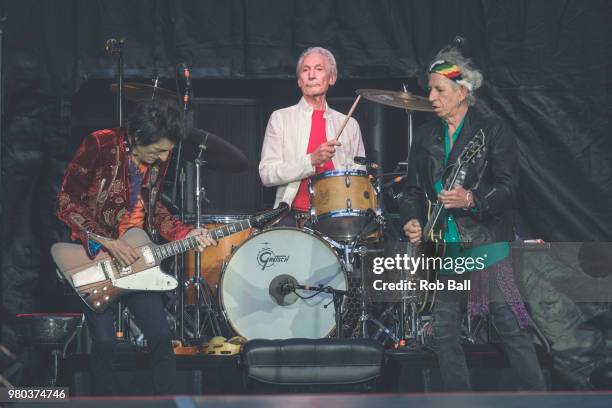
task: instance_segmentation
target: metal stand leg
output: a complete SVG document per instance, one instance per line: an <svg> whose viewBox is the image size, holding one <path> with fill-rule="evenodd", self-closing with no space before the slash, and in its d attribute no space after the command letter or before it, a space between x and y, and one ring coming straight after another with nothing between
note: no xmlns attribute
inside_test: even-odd
<svg viewBox="0 0 612 408"><path fill-rule="evenodd" d="M202 320L205 321L213 336L219 336L221 332L220 326L218 320L219 312L215 306L215 302L212 295L212 292L206 280L203 278L201 268L201 253L196 251L195 258L195 268L194 277L184 284L187 288L193 284L195 296L195 300L193 320L193 340L198 341L202 339ZM200 146L200 151L198 156L195 161L196 169L196 221L195 228L201 228L201 208L202 200L205 199L205 189L201 186L200 168L207 163L202 157L206 147L206 139ZM204 309L204 320L200 315Z"/></svg>
<svg viewBox="0 0 612 408"><path fill-rule="evenodd" d="M378 336L382 334L389 337L394 342L399 342L399 338L378 320L369 316L368 312L367 295L365 283L366 281L366 274L363 259L367 253L367 248L364 246L359 246L356 251L356 255L358 255L359 268L361 272L361 282L360 286L361 304L361 315L359 321L361 338L370 338L368 331L368 322L370 322L376 327L377 331L373 338L377 339ZM355 255L351 258L355 263Z"/></svg>

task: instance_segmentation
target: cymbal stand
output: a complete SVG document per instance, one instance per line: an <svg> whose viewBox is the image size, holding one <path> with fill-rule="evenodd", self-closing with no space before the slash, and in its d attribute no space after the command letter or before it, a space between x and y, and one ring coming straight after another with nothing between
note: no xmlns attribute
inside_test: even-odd
<svg viewBox="0 0 612 408"><path fill-rule="evenodd" d="M402 290L401 299L398 306L398 320L399 324L398 331L399 340L405 342L409 340L413 340L418 343L421 341L421 320L418 311L417 297L414 291Z"/></svg>
<svg viewBox="0 0 612 408"><path fill-rule="evenodd" d="M365 246L361 245L357 247L355 252L358 256L359 269L361 270L361 281L360 285L361 305L361 314L359 320L361 338L369 338L367 327L367 323L370 322L376 326L377 330L376 337L383 333L395 342L399 341L396 335L381 322L377 319L372 317L368 314L367 293L365 285L366 285L366 273L363 260L370 250Z"/></svg>
<svg viewBox="0 0 612 408"><path fill-rule="evenodd" d="M201 254L198 250L195 254L195 268L194 277L189 280L185 283L186 288L193 285L195 296L194 321L194 340L200 340L202 336L201 313L201 309L205 309L205 317L214 337L221 334L219 323L217 318L218 314L214 306L214 302L212 292L206 280L203 278L201 268ZM206 138L199 146L199 152L195 161L196 185L195 195L196 197L196 219L195 228L201 228L201 210L202 200L206 199L205 194L205 189L201 183L201 168L207 164L203 157L206 147Z"/></svg>
<svg viewBox="0 0 612 408"><path fill-rule="evenodd" d="M408 122L408 149L407 162L409 159L413 142L413 111L408 109L406 109L407 116ZM408 92L406 84L403 84L403 90L404 92Z"/></svg>
<svg viewBox="0 0 612 408"><path fill-rule="evenodd" d="M398 312L399 322L399 328L398 333L401 340L413 339L417 341L420 337L419 334L421 329L420 324L420 319L418 311L417 297L414 291L402 290L401 299ZM408 139L407 150L407 156L405 162L406 174L408 171L413 141L413 111L406 108L407 120ZM406 84L403 84L403 91L408 92ZM399 193L397 199L404 195Z"/></svg>
<svg viewBox="0 0 612 408"><path fill-rule="evenodd" d="M369 214L370 221L364 223L361 229L352 242L344 244L341 249L345 262L347 262L346 267L352 272L357 265L361 273L361 280L359 289L361 298L361 306L360 304L361 314L359 320L359 336L362 338L369 338L367 327L367 321L372 323L381 331L396 341L397 337L393 333L378 320L369 316L368 312L367 297L367 293L365 285L366 279L366 274L363 260L368 252L378 252L378 250L369 250L365 245L360 245L362 236L368 227L374 222L378 224L380 221L380 217L376 217L376 213L372 210Z"/></svg>

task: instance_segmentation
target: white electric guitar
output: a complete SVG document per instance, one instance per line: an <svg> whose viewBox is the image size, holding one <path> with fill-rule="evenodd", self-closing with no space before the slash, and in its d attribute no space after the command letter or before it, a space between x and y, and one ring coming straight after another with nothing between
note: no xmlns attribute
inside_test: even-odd
<svg viewBox="0 0 612 408"><path fill-rule="evenodd" d="M108 253L101 251L92 261L80 244L56 243L51 248L51 254L61 275L72 286L83 301L94 311L102 312L117 298L134 291L173 291L179 284L174 277L163 272L160 265L164 259L197 248L199 244L194 236L160 245L153 243L146 232L138 227L128 230L121 238L141 255L136 262L125 268ZM217 240L250 228L261 228L284 215L289 208L284 202L278 208L234 223L224 225L210 231L212 237Z"/></svg>

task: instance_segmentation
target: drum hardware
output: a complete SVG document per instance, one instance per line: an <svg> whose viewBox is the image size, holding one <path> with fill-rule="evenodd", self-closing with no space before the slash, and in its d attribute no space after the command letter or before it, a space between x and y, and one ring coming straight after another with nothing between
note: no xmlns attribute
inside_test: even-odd
<svg viewBox="0 0 612 408"><path fill-rule="evenodd" d="M305 285L298 285L300 284L291 286L291 291L297 294L296 289L315 292L316 294L323 293L332 294L334 307L334 311L336 327L336 338L342 338L343 336L342 332L343 328L343 320L342 305L344 301L344 297L350 294L347 290L343 290L335 289L329 286L324 286L321 284L316 287ZM327 308L330 303L323 305L323 308Z"/></svg>
<svg viewBox="0 0 612 408"><path fill-rule="evenodd" d="M194 340L197 341L201 339L200 315L202 306L204 307L206 319L210 325L213 336L218 336L222 334L218 322L218 312L214 309L212 292L206 280L202 278L201 267L201 254L198 250L195 255L195 269L194 278L189 280L187 286L193 285L195 293L194 316ZM201 213L202 199L205 198L205 190L202 185L200 168L208 163L203 156L207 148L206 143L208 139L208 135L198 146L199 150L194 162L196 167L196 189L195 193L196 199L196 218L195 229L201 228L200 217Z"/></svg>
<svg viewBox="0 0 612 408"><path fill-rule="evenodd" d="M395 332L398 330L389 329L379 320L385 321L386 317L391 315L391 318L394 318L395 310L394 304L384 310L379 317L380 320L374 319L369 320L379 329L371 336L371 338L380 342L384 345L390 340L395 344L398 344L400 341Z"/></svg>
<svg viewBox="0 0 612 408"><path fill-rule="evenodd" d="M195 191L196 211L194 226L198 228L202 227L202 201L208 202L201 177L201 170L204 166L207 169L233 173L245 171L248 167L248 161L245 155L236 147L214 134L201 129L185 127L185 134L177 149L177 166L172 193L172 205L174 203L178 186L178 176L181 176L181 219L185 222L185 175L183 167L179 165L182 159L194 162L196 169ZM206 327L210 329L208 334L214 336L222 334L221 325L224 320L215 299L214 294L206 279L202 275L202 254L195 252L194 273L192 277L181 276L180 281L186 283L180 292L180 300L177 336L184 340L187 333L194 342L199 342ZM184 275L186 270L184 256L176 260L177 270L177 275ZM191 287L194 295L193 307L187 307L185 294ZM192 323L192 332L186 333L185 323ZM193 318L186 318L187 312L191 312ZM157 89L157 95L167 95ZM204 320L200 317L204 311ZM185 111L183 116L185 120L186 116Z"/></svg>
<svg viewBox="0 0 612 408"><path fill-rule="evenodd" d="M413 143L413 111L433 112L433 108L427 98L414 95L409 92L406 85L403 83L403 88L400 92L371 89L360 89L355 92L368 100L388 106L400 108L405 110L407 115L408 143L407 160L398 163L392 177L400 177L406 175L409 163L408 162ZM405 339L414 339L418 341L421 337L421 344L423 344L420 310L418 306L418 299L415 293L409 293L403 292L401 300L398 306L398 318L399 324L398 331L400 343L406 343ZM399 205L403 199L403 192L394 193L391 187L397 182L402 180L397 178L379 186L384 193L389 195ZM400 229L400 236L404 235Z"/></svg>
<svg viewBox="0 0 612 408"><path fill-rule="evenodd" d="M333 287L320 284L317 286L312 286L299 284L293 276L284 274L276 277L271 281L269 288L270 296L281 306L288 306L294 303L299 299L306 300L310 299L321 293L327 293L332 295L333 300L322 307L326 309L332 301L334 305L334 312L336 327L336 338L342 338L343 322L342 304L345 296L350 296L347 290L334 289ZM296 290L310 291L315 292L312 296L305 297L296 292ZM287 297L291 293L295 294L295 297Z"/></svg>
<svg viewBox="0 0 612 408"><path fill-rule="evenodd" d="M366 274L364 266L363 259L368 253L368 248L364 246L359 246L356 250L356 252L359 256L359 265L361 272L361 285L360 289L361 299L361 314L359 320L361 338L368 338L367 321L371 322L388 335L392 335L391 331L382 324L378 319L371 317L368 313L367 294L365 285L366 283Z"/></svg>
<svg viewBox="0 0 612 408"><path fill-rule="evenodd" d="M403 291L401 300L398 306L398 319L399 325L398 329L399 339L396 343L400 343L403 339L404 343L408 340L415 340L418 344L419 336L421 329L421 322L419 314L419 310L417 297L415 293L407 293L407 291Z"/></svg>
<svg viewBox="0 0 612 408"><path fill-rule="evenodd" d="M378 330L395 339L395 335L377 319L370 317L368 311L365 270L363 262L363 258L369 253L376 252L380 250L371 250L362 244L362 236L373 221L377 226L383 219L378 216L374 210L370 208L365 213L366 219L361 228L351 242L345 242L340 248L340 252L344 261L345 266L348 272L352 273L357 266L361 272L361 277L359 290L361 299L360 306L360 314L358 326L359 330L359 336L362 338L368 338L367 321L371 322L378 327Z"/></svg>
<svg viewBox="0 0 612 408"><path fill-rule="evenodd" d="M204 150L207 154L206 159L206 169L229 173L240 173L248 170L249 161L242 151L222 138L210 132L196 128L189 128L186 133L186 137L184 141L184 150L183 157L189 161L196 161L200 156L200 152Z"/></svg>

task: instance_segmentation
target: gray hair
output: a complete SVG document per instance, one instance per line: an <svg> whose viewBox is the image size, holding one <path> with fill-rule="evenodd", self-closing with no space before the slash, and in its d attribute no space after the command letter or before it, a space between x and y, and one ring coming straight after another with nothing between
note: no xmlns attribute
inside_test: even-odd
<svg viewBox="0 0 612 408"><path fill-rule="evenodd" d="M305 57L309 55L314 53L318 53L322 55L327 59L329 67L328 66L330 76L337 77L337 66L335 58L333 54L328 50L322 47L316 46L318 47L311 47L305 50L300 56L297 62L296 72L296 76L299 77L300 71Z"/></svg>
<svg viewBox="0 0 612 408"><path fill-rule="evenodd" d="M453 86L457 87L461 85L465 86L468 92L467 99L469 105L473 105L476 99L474 92L482 85L483 77L482 73L475 67L471 59L464 57L459 50L453 47L442 49L435 57L431 66L437 62L442 60L458 66L462 76L462 80L458 82L453 81Z"/></svg>

